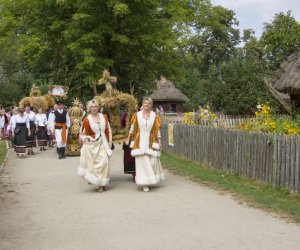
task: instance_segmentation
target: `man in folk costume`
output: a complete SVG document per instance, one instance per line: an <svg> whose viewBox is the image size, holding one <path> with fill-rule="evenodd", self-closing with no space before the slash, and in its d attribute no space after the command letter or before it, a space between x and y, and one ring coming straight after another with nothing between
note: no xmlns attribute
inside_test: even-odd
<svg viewBox="0 0 300 250"><path fill-rule="evenodd" d="M109 180L110 157L112 154L111 146L112 148L112 135L110 125L107 116L103 114L99 113L99 105L97 101L93 100L87 104L87 110L89 114L83 121L80 138L82 143L80 158L80 165L78 169L78 175L85 179L91 184L98 186L97 192L103 192L108 184Z"/></svg>
<svg viewBox="0 0 300 250"><path fill-rule="evenodd" d="M58 101L57 102L57 108L51 117L49 115L49 128L51 129L52 133L55 133L56 140L57 144L57 148L58 158L61 159L65 158L65 150L67 141L68 129L70 126L70 119L68 113L64 108L63 102L60 100Z"/></svg>
<svg viewBox="0 0 300 250"><path fill-rule="evenodd" d="M155 114L152 110L153 103L151 98L148 97L143 100L142 110L133 115L131 122L131 126L128 137L125 144L129 144L129 140L133 137L130 147L132 148L131 154L135 159L135 169L136 173L135 180L136 184L143 186L143 190L148 193L149 189L149 186L157 184L159 181L164 179L164 176L159 158L161 153L161 137L160 132L161 120L159 116Z"/></svg>
<svg viewBox="0 0 300 250"><path fill-rule="evenodd" d="M28 155L34 155L33 149L36 145L35 137L36 127L35 122L36 124L36 114L31 110L29 106L26 106L25 109L25 114L28 118L30 126L30 131L31 131L30 135L27 136L27 141Z"/></svg>

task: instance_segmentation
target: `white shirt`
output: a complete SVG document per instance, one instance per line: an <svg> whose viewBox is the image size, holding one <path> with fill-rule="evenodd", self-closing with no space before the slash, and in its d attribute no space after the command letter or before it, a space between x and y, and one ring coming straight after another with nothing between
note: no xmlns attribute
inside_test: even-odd
<svg viewBox="0 0 300 250"><path fill-rule="evenodd" d="M53 131L54 131L55 125L55 117L54 113L50 113L48 119L48 127ZM66 125L68 129L70 126L70 119L68 113L66 115ZM57 109L57 111L61 114L62 114L64 110L62 109Z"/></svg>
<svg viewBox="0 0 300 250"><path fill-rule="evenodd" d="M17 115L12 115L8 126L7 129L8 130L12 130L13 124L15 119Z"/></svg>
<svg viewBox="0 0 300 250"><path fill-rule="evenodd" d="M13 120L12 128L15 129L17 123L25 123L27 128L30 128L30 125L28 116L24 114L25 115L22 115L18 114L18 116L17 114Z"/></svg>
<svg viewBox="0 0 300 250"><path fill-rule="evenodd" d="M28 116L30 122L32 122L36 123L36 114L32 111L28 112L30 113L25 112L24 114L27 116Z"/></svg>
<svg viewBox="0 0 300 250"><path fill-rule="evenodd" d="M4 115L0 117L0 129L4 128L5 120L5 119Z"/></svg>
<svg viewBox="0 0 300 250"><path fill-rule="evenodd" d="M42 114L44 113L40 114L36 114L35 124L38 126L46 127L44 126L46 126L48 122L47 119L46 114Z"/></svg>
<svg viewBox="0 0 300 250"><path fill-rule="evenodd" d="M51 123L54 118L55 120L55 117L54 112L50 112L48 116L48 124L50 124Z"/></svg>

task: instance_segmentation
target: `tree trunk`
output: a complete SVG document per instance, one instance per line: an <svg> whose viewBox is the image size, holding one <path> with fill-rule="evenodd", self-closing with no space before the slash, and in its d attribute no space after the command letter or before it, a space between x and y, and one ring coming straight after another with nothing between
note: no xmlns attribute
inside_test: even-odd
<svg viewBox="0 0 300 250"><path fill-rule="evenodd" d="M222 76L221 63L217 63L216 65L217 73L217 78L220 83L224 83L223 82Z"/></svg>
<svg viewBox="0 0 300 250"><path fill-rule="evenodd" d="M130 83L130 92L133 97L134 94L134 90L135 86L134 83Z"/></svg>
<svg viewBox="0 0 300 250"><path fill-rule="evenodd" d="M95 96L97 96L98 95L97 90L97 81L94 81L92 84L92 88Z"/></svg>

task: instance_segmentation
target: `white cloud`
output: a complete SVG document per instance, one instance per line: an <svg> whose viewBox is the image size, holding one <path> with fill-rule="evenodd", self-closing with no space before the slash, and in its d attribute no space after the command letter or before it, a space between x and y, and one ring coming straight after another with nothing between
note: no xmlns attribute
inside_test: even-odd
<svg viewBox="0 0 300 250"><path fill-rule="evenodd" d="M283 12L285 13L290 10L292 11L291 14L294 18L300 22L300 0L211 0L212 5L220 5L226 8L233 10L236 14L237 19L240 21L240 29L251 28L255 30L257 35L260 36L265 22L270 22L274 17L276 13Z"/></svg>

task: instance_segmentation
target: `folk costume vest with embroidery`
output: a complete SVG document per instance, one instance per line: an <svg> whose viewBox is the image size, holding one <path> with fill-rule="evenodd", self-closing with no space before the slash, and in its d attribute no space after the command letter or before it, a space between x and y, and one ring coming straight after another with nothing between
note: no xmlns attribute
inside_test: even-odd
<svg viewBox="0 0 300 250"><path fill-rule="evenodd" d="M101 136L102 137L102 141L106 152L107 152L108 156L110 156L112 155L112 151L109 145L111 137L110 133L111 133L107 116L102 114L99 114L100 118L100 135L99 134L96 139L95 136L96 138L96 134L95 132L92 128L90 122L92 122L90 115L87 116L83 121L81 132L82 133L81 137L84 141L84 139L89 137L93 139L97 140L98 136Z"/></svg>
<svg viewBox="0 0 300 250"><path fill-rule="evenodd" d="M151 149L153 144L154 143L158 143L158 132L161 126L161 120L159 116L157 115L156 114L153 126L150 133L149 144L149 149ZM133 149L140 149L140 144L139 146L140 140L140 131L137 114L136 112L132 117L131 122L134 126L134 134L133 132L134 144Z"/></svg>

